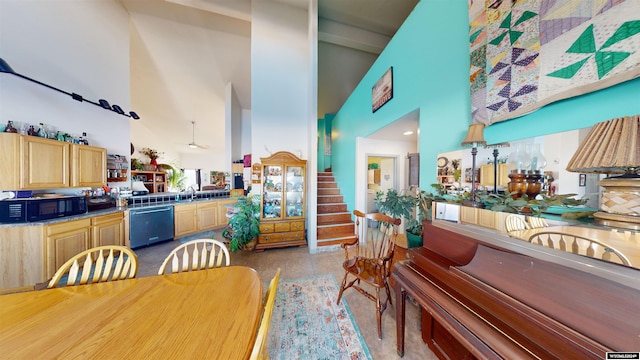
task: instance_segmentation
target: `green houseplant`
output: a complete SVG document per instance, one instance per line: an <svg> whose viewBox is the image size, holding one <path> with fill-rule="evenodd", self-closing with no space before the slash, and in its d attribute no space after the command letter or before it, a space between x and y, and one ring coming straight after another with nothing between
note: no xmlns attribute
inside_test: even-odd
<svg viewBox="0 0 640 360"><path fill-rule="evenodd" d="M245 198L240 198L235 205L234 213L230 219L228 224L223 231L222 236L230 241L229 245L230 251L236 251L242 249L250 250L255 247L255 243L260 232L259 225L260 206L252 201L250 196Z"/></svg>
<svg viewBox="0 0 640 360"><path fill-rule="evenodd" d="M398 192L394 189L388 189L385 195L382 191L377 192L374 201L380 212L385 214L394 218L401 218L407 235L408 246L411 248L422 244L421 236L422 230L422 219L426 213L422 208L431 205L430 194L422 191L418 191L416 196L404 191Z"/></svg>

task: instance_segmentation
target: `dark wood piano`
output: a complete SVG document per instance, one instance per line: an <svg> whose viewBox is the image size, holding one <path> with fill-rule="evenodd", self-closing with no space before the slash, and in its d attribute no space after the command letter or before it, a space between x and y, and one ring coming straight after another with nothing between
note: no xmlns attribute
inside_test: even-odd
<svg viewBox="0 0 640 360"><path fill-rule="evenodd" d="M422 338L440 359L605 359L606 352L640 352L640 270L549 249L509 238L496 232L473 226L435 220L425 223L424 246L409 250L409 260L396 264L392 276L395 281L398 353L402 356L404 352L405 295L410 294L422 307Z"/></svg>

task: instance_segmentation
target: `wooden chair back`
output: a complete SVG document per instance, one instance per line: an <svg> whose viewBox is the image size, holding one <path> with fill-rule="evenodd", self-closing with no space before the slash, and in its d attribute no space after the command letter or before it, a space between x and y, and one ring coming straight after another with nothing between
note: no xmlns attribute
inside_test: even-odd
<svg viewBox="0 0 640 360"><path fill-rule="evenodd" d="M392 259L394 253L398 229L401 221L380 213L373 213L365 214L355 209L355 240L341 244L345 252L345 259L343 266L345 273L338 296L337 304L339 304L345 290L352 287L365 296L376 303L376 314L378 337L382 339L382 330L381 317L388 303L392 304L391 295L388 281ZM362 281L375 288L375 295L360 285ZM387 295L386 301L382 301L380 293L383 288ZM351 282L347 281L349 276L355 277Z"/></svg>
<svg viewBox="0 0 640 360"><path fill-rule="evenodd" d="M170 254L165 258L158 271L158 275L164 274L170 262L171 265L171 273L191 271L224 266L229 266L230 262L229 252L225 245L220 241L212 239L195 239L197 240L188 241L172 250Z"/></svg>
<svg viewBox="0 0 640 360"><path fill-rule="evenodd" d="M509 214L505 219L505 227L507 232L525 230L530 229L530 227L527 223L524 215L514 214Z"/></svg>
<svg viewBox="0 0 640 360"><path fill-rule="evenodd" d="M395 247L398 227L401 221L400 219L394 219L386 215L379 213L370 213L366 214L354 209L355 221L355 233L357 240L354 247L345 247L347 259L355 257L374 259L378 259L380 263L388 261L392 258Z"/></svg>
<svg viewBox="0 0 640 360"><path fill-rule="evenodd" d="M63 284L69 286L126 279L135 277L138 267L138 261L137 256L134 251L129 248L121 246L110 245L97 247L86 250L74 256L62 265L56 272L46 288L55 288Z"/></svg>
<svg viewBox="0 0 640 360"><path fill-rule="evenodd" d="M608 261L615 262L630 266L630 261L623 253L601 241L570 234L551 232L540 232L533 235L528 239L530 243L590 257L602 259Z"/></svg>
<svg viewBox="0 0 640 360"><path fill-rule="evenodd" d="M268 359L269 357L268 350L266 345L267 343L267 338L273 312L276 294L280 276L280 268L278 268L275 276L271 281L265 296L264 306L264 310L252 352L249 360Z"/></svg>
<svg viewBox="0 0 640 360"><path fill-rule="evenodd" d="M537 216L529 216L527 219L529 225L531 229L542 228L548 227L549 226L545 219Z"/></svg>

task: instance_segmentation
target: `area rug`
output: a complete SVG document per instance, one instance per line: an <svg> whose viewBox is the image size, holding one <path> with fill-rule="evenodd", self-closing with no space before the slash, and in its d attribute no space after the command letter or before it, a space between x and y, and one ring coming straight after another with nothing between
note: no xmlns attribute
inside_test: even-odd
<svg viewBox="0 0 640 360"><path fill-rule="evenodd" d="M314 276L289 280L281 280L278 286L269 337L268 349L271 359L372 359L369 350L353 317L344 296L340 305L336 304L339 286L333 274L323 274Z"/></svg>

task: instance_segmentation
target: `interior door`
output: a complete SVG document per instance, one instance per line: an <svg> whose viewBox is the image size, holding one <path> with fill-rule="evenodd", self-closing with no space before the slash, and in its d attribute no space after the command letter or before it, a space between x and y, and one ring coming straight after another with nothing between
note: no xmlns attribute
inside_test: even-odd
<svg viewBox="0 0 640 360"><path fill-rule="evenodd" d="M380 181L380 185L381 189L385 192L391 188L395 188L396 178L395 171L396 173L395 164L395 158L381 158L380 163L381 176Z"/></svg>

